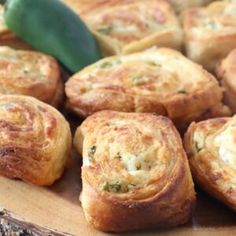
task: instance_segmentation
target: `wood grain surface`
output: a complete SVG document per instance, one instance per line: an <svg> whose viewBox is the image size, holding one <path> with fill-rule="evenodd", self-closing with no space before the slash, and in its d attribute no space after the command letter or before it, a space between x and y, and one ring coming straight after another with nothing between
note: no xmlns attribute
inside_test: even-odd
<svg viewBox="0 0 236 236"><path fill-rule="evenodd" d="M0 209L6 209L12 212L17 216L27 222L43 227L77 236L95 236L112 235L97 231L92 228L86 223L79 200L79 196L81 189L81 180L80 176L81 158L75 151L72 151L72 157L68 164L63 177L52 186L47 188L39 187L28 184L18 180L11 180L0 176ZM191 222L183 226L167 230L160 230L128 233L124 235L131 236L135 235L146 236L158 235L163 236L207 236L211 235L218 236L236 236L236 214L223 205L200 190L196 186L197 194L197 205ZM82 122L75 117L65 114L66 118L70 120L72 131Z"/></svg>

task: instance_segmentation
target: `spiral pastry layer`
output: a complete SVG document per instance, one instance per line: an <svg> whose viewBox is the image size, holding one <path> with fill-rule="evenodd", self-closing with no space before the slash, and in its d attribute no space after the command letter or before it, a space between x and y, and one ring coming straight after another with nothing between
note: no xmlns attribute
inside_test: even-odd
<svg viewBox="0 0 236 236"><path fill-rule="evenodd" d="M42 101L54 106L58 106L62 99L63 91L63 87L61 78L59 65L55 59L49 56L39 52L27 51L21 50L17 50L7 47L0 47L0 94L6 94L23 95L32 96Z"/></svg>
<svg viewBox="0 0 236 236"><path fill-rule="evenodd" d="M231 51L228 56L221 61L217 66L216 69L216 73L217 77L220 81L225 90L224 89L225 95L225 103L231 108L234 113L236 113L236 83L235 79L236 73L236 49L232 51Z"/></svg>
<svg viewBox="0 0 236 236"><path fill-rule="evenodd" d="M119 1L115 0L107 1L103 1L99 0L93 1L82 0L77 3L69 2L68 4L78 9L79 14L83 19L96 37L105 56L142 51L144 49L154 46L163 46L177 49L181 49L182 43L182 30L178 19L171 5L167 1L161 0L149 0L147 5L147 0L125 0Z"/></svg>
<svg viewBox="0 0 236 236"><path fill-rule="evenodd" d="M236 211L236 116L229 118L220 118L212 119L196 123L192 123L185 135L185 146L189 159L191 170L194 178L199 184L205 190L214 197L223 202L235 211Z"/></svg>
<svg viewBox="0 0 236 236"><path fill-rule="evenodd" d="M183 149L181 140L171 121L167 118L150 114L124 113L109 111L101 111L87 118L77 130L75 136L74 143L78 150L83 155L82 178L83 187L81 195L81 199L82 205L86 218L91 225L103 231L112 231L116 232L123 231L156 227L169 227L185 223L190 218L195 199L195 193L186 155Z"/></svg>
<svg viewBox="0 0 236 236"><path fill-rule="evenodd" d="M66 84L66 92L68 99L68 107L79 115L85 117L97 111L104 110L111 110L127 112L144 112L151 113L153 112L170 117L178 127L186 125L193 120L200 119L206 116L210 117L221 116L225 116L230 114L229 109L223 106L221 102L223 93L215 78L201 67L186 58L178 52L172 49L163 48L159 49L154 48L140 53L133 54L122 56L117 56L104 59L88 67L71 77Z"/></svg>
<svg viewBox="0 0 236 236"><path fill-rule="evenodd" d="M66 161L70 153L71 143L71 135L69 126L62 115L57 110L50 106L39 101L32 97L12 95L1 95L0 98L0 174L11 178L15 178L38 185L50 185L62 175Z"/></svg>
<svg viewBox="0 0 236 236"><path fill-rule="evenodd" d="M214 71L216 64L222 59L232 50L236 47L236 1L224 0L226 1L216 1L212 3L206 7L198 8L194 8L187 10L183 15L183 22L185 38L186 52L187 57L200 64L210 71Z"/></svg>

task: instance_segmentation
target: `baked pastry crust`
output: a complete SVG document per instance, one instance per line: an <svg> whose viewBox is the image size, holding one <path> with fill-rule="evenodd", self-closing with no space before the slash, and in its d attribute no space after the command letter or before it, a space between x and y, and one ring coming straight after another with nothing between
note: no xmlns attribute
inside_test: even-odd
<svg viewBox="0 0 236 236"><path fill-rule="evenodd" d="M214 71L216 63L222 59L232 50L236 47L236 1L216 1L204 8L193 8L188 10L184 12L183 17L183 24L185 37L186 55L192 60L201 64L210 71Z"/></svg>
<svg viewBox="0 0 236 236"><path fill-rule="evenodd" d="M63 95L63 86L60 73L60 69L59 65L55 59L45 54L38 52L20 50L16 50L11 48L2 46L0 49L0 94L15 94L32 96L42 101L50 104L57 107L60 103L62 99Z"/></svg>
<svg viewBox="0 0 236 236"><path fill-rule="evenodd" d="M88 67L71 77L66 84L66 92L68 99L68 108L81 116L86 117L97 111L104 110L112 110L128 112L145 112L150 113L154 112L162 115L166 115L172 119L177 126L184 125L199 118L213 107L218 106L218 115L230 115L229 109L224 109L221 103L222 95L222 90L213 76L175 50L164 48L158 49L155 48L139 53L121 56L117 56L104 59Z"/></svg>
<svg viewBox="0 0 236 236"><path fill-rule="evenodd" d="M119 54L124 54L136 52L155 46L164 47L162 46L178 49L180 50L182 46L182 30L178 19L171 5L167 2L163 0L149 0L147 5L147 0L128 0L118 1L112 0L114 1L97 1L88 3L88 1L83 1L76 6L80 9L79 14L89 27L97 39L104 56L109 56Z"/></svg>
<svg viewBox="0 0 236 236"><path fill-rule="evenodd" d="M0 100L0 174L10 178L15 178L38 185L50 185L62 175L67 159L69 156L71 148L71 135L69 125L61 114L54 108L32 97L17 95L1 95Z"/></svg>
<svg viewBox="0 0 236 236"><path fill-rule="evenodd" d="M217 77L220 81L225 90L225 103L231 108L234 113L236 113L236 82L235 78L236 74L236 49L235 49L223 60L217 65L216 70L216 75Z"/></svg>
<svg viewBox="0 0 236 236"><path fill-rule="evenodd" d="M192 123L185 135L184 142L186 151L189 158L190 166L193 176L193 177L202 188L214 197L223 202L235 211L236 209L236 178L235 180L236 172L236 146L235 142L236 138L236 116L229 118L219 118L203 121L199 123Z"/></svg>
<svg viewBox="0 0 236 236"><path fill-rule="evenodd" d="M185 1L181 0L168 0L173 6L177 13L179 13L186 9L191 7L202 6L207 4L213 1L211 0L183 0Z"/></svg>
<svg viewBox="0 0 236 236"><path fill-rule="evenodd" d="M166 117L157 116L149 114L125 113L110 111L101 111L87 118L77 130L74 139L74 143L78 150L83 155L82 178L82 192L80 198L85 216L88 222L94 227L103 231L119 232L149 228L162 227L170 227L186 223L190 219L195 202L195 193L191 175L185 153L182 146L182 142L179 135L171 121Z"/></svg>
<svg viewBox="0 0 236 236"><path fill-rule="evenodd" d="M23 49L28 50L33 49L28 44L15 35L15 33L14 33L8 29L6 25L4 20L3 13L4 9L2 5L0 3L0 46L8 46L17 49Z"/></svg>

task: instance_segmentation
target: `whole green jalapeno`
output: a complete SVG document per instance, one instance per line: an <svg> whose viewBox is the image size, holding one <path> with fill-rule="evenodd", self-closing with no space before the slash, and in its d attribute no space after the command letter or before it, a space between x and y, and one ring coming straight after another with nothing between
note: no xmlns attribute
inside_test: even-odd
<svg viewBox="0 0 236 236"><path fill-rule="evenodd" d="M76 13L59 0L7 0L5 3L4 18L7 26L20 37L34 48L38 50L54 56L72 72L76 72L80 70L84 67L100 59L101 55L95 40L90 32L83 22Z"/></svg>

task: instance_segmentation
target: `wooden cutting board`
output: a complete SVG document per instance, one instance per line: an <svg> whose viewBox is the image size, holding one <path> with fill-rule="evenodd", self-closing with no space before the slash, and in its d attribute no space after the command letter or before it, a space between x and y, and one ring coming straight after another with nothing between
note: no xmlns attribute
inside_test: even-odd
<svg viewBox="0 0 236 236"><path fill-rule="evenodd" d="M11 180L0 176L0 209L6 209L11 212L16 216L23 219L23 221L32 223L34 225L45 227L77 236L95 236L110 235L95 230L86 223L79 200L79 196L81 189L81 180L80 176L81 158L75 151L73 151L71 160L62 178L49 188L39 187L24 183L18 180ZM183 235L194 236L207 236L211 235L218 236L236 236L236 214L217 201L211 198L206 194L197 189L198 194L197 198L198 200L195 212L191 222L183 226L168 230L157 230L153 231L137 232L126 234L128 236L135 235L146 236L150 235L177 236ZM81 122L76 118L72 119L68 117L72 126L72 131ZM1 213L0 218L1 221Z"/></svg>
<svg viewBox="0 0 236 236"><path fill-rule="evenodd" d="M109 235L97 231L92 228L86 223L79 200L79 196L81 189L80 170L81 162L79 156L75 155L73 160L67 169L62 179L49 188L38 187L15 180L10 180L4 177L0 177L0 207L8 210L26 221L36 225L43 226L48 228L55 229L60 232L65 232L73 235L96 236ZM149 232L131 233L125 235L158 235L173 236L186 235L190 236L201 235L213 235L236 236L236 214L229 210L224 206L215 200L208 197L205 193L198 191L198 201L195 213L191 222L184 226L168 230L158 230Z"/></svg>

